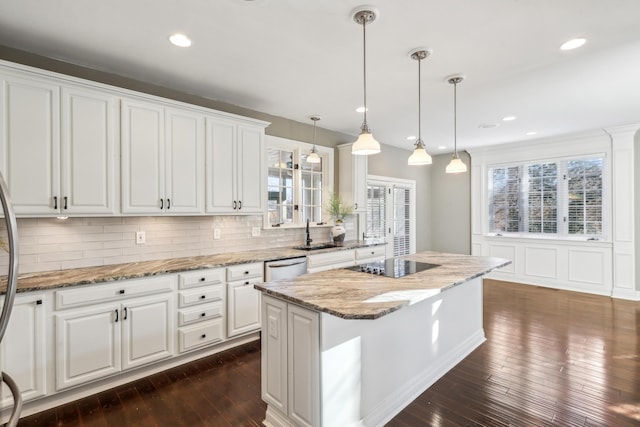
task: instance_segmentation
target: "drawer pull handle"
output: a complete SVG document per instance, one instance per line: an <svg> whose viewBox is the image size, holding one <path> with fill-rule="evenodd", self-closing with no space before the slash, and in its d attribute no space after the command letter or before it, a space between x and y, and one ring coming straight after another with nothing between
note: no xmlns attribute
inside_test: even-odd
<svg viewBox="0 0 640 427"><path fill-rule="evenodd" d="M249 285L250 283L251 282L247 281L246 280L245 285Z"/></svg>
<svg viewBox="0 0 640 427"><path fill-rule="evenodd" d="M201 313L201 317L205 317L206 315L206 313Z"/></svg>
<svg viewBox="0 0 640 427"><path fill-rule="evenodd" d="M201 337L202 339L206 338L206 334L202 334Z"/></svg>
<svg viewBox="0 0 640 427"><path fill-rule="evenodd" d="M127 314L128 312L126 306L124 309L124 315L123 320L127 320L127 316L128 318Z"/></svg>
<svg viewBox="0 0 640 427"><path fill-rule="evenodd" d="M43 303L42 299L38 299L36 302L36 305L42 305Z"/></svg>
<svg viewBox="0 0 640 427"><path fill-rule="evenodd" d="M119 314L118 309L115 309L115 322L118 322L119 318Z"/></svg>
<svg viewBox="0 0 640 427"><path fill-rule="evenodd" d="M202 296L199 298L204 299L206 298L206 295L200 295Z"/></svg>
<svg viewBox="0 0 640 427"><path fill-rule="evenodd" d="M58 210L56 209L58 209L57 196L55 196L53 197L54 203L54 209Z"/></svg>
<svg viewBox="0 0 640 427"><path fill-rule="evenodd" d="M244 274L247 275L251 273L249 271L245 271Z"/></svg>
<svg viewBox="0 0 640 427"><path fill-rule="evenodd" d="M119 290L119 294L125 294L125 290L124 289L120 289L122 290Z"/></svg>
<svg viewBox="0 0 640 427"><path fill-rule="evenodd" d="M205 277L203 277L199 279L201 280L199 281L204 282L206 280Z"/></svg>

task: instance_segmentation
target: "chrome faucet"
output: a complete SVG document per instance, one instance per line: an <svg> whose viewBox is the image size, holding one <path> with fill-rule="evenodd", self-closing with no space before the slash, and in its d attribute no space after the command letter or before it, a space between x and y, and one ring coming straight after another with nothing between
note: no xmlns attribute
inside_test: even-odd
<svg viewBox="0 0 640 427"><path fill-rule="evenodd" d="M307 218L306 223L306 246L310 246L312 241L312 240L310 237L310 222L309 218Z"/></svg>

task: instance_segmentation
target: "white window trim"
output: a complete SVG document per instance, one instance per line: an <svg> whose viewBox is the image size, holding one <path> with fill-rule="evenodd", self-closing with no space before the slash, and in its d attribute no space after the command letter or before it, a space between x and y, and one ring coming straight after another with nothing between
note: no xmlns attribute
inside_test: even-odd
<svg viewBox="0 0 640 427"><path fill-rule="evenodd" d="M322 158L323 165L322 178L322 199L326 201L334 190L333 180L334 174L334 148L316 145L317 154ZM313 144L270 135L266 135L265 140L266 144L265 153L268 148L272 148L293 151L296 158L300 160L300 152L310 152L313 147ZM302 223L302 211L301 209L294 213L294 222L290 224L282 224L278 227L273 227L268 220L268 195L266 190L264 196L265 211L263 217L263 229L285 229L306 227L306 224ZM325 213L325 206L323 206L323 224L319 225L311 223L311 227L316 227L327 226L329 221L329 215ZM300 204L300 191L294 191L294 204ZM293 171L295 176L294 180L299 183L300 179L301 169ZM268 171L268 156L265 156L265 171ZM264 179L268 180L268 175L265 175ZM267 184L264 189L268 188Z"/></svg>

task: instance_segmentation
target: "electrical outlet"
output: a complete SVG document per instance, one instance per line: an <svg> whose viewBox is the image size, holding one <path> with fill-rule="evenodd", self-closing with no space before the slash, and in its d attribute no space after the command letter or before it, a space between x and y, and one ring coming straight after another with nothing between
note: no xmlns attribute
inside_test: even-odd
<svg viewBox="0 0 640 427"><path fill-rule="evenodd" d="M260 237L261 232L261 228L259 227L252 227L252 237Z"/></svg>
<svg viewBox="0 0 640 427"><path fill-rule="evenodd" d="M140 245L141 244L145 244L146 242L146 235L144 231L137 231L136 234L136 244Z"/></svg>
<svg viewBox="0 0 640 427"><path fill-rule="evenodd" d="M221 230L218 228L214 228L213 233L213 239L217 240L221 238Z"/></svg>

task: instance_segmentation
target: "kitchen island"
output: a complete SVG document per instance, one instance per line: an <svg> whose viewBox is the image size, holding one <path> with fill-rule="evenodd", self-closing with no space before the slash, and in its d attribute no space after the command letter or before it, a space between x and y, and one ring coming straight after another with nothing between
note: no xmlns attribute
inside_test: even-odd
<svg viewBox="0 0 640 427"><path fill-rule="evenodd" d="M383 425L485 340L482 319L482 276L492 270L510 264L506 259L426 252L402 257L401 263L396 263L396 274L409 273L403 277L390 277L347 269L340 269L305 275L289 280L254 285L262 292L262 398L268 405L264 423L268 426L379 426ZM416 272L419 265L429 264L430 268ZM403 261L414 261L413 267Z"/></svg>

